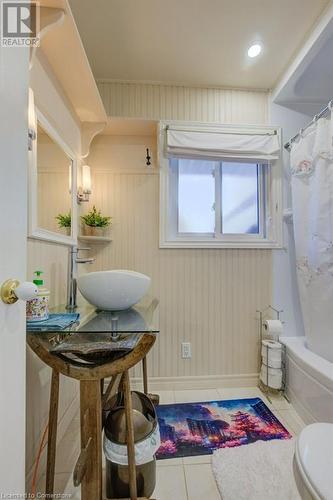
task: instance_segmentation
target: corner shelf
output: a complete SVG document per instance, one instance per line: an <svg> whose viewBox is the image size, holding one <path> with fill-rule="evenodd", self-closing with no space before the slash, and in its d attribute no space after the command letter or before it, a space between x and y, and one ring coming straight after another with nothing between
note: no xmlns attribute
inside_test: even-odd
<svg viewBox="0 0 333 500"><path fill-rule="evenodd" d="M92 243L102 244L106 244L111 242L113 241L110 237L98 236L92 236L78 235L78 239L82 241L88 241Z"/></svg>

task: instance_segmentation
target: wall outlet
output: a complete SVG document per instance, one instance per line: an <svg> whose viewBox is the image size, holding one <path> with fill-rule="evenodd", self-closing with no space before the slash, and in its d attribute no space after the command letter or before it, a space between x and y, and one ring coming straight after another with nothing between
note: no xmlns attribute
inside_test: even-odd
<svg viewBox="0 0 333 500"><path fill-rule="evenodd" d="M183 342L181 345L181 354L183 359L188 359L192 357L191 352L191 343L187 342Z"/></svg>

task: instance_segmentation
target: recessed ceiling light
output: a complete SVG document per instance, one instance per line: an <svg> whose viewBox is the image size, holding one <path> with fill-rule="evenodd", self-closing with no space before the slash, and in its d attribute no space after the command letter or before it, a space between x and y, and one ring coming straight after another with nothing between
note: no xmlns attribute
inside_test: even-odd
<svg viewBox="0 0 333 500"><path fill-rule="evenodd" d="M258 56L261 53L262 49L262 45L258 43L254 43L256 44L251 45L248 50L248 55L250 58L254 58Z"/></svg>

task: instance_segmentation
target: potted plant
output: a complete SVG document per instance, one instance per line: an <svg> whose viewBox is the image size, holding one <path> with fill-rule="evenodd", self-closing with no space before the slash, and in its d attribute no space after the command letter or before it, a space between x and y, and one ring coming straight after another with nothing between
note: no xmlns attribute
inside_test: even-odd
<svg viewBox="0 0 333 500"><path fill-rule="evenodd" d="M85 215L81 216L81 220L83 223L83 231L85 235L94 236L105 236L107 228L111 225L112 218L108 216L104 216L101 214L101 210L97 210L95 204L92 209Z"/></svg>
<svg viewBox="0 0 333 500"><path fill-rule="evenodd" d="M69 211L68 213L62 214L58 214L55 218L57 221L59 228L63 229L66 235L70 236L71 234L71 212Z"/></svg>

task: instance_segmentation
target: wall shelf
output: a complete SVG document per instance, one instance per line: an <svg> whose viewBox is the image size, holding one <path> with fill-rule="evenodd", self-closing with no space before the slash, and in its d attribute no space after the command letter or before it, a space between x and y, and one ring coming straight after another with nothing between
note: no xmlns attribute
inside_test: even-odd
<svg viewBox="0 0 333 500"><path fill-rule="evenodd" d="M43 17L42 27L47 23L58 26L54 29L44 29L45 34L38 49L34 51L34 55L41 53L47 60L54 74L72 105L81 123L85 124L85 132L93 124L99 124L102 128L106 125L107 117L102 100L78 31L68 0L40 0Z"/></svg>
<svg viewBox="0 0 333 500"><path fill-rule="evenodd" d="M112 238L108 237L100 236L91 236L79 235L78 238L79 240L84 241L88 241L92 243L102 244L106 244L109 243L113 241Z"/></svg>

